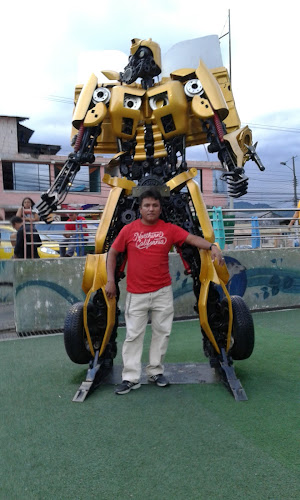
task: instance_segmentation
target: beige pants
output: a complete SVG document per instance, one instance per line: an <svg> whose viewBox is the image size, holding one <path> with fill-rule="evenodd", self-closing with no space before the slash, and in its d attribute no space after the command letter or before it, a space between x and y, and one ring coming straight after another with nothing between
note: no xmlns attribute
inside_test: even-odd
<svg viewBox="0 0 300 500"><path fill-rule="evenodd" d="M124 342L122 352L124 368L122 374L122 380L127 380L133 382L139 382L141 374L141 361L144 337L148 319L149 311L151 311L151 318L152 336L149 354L149 364L146 369L148 376L160 374L164 373L163 361L167 348L172 326L174 312L173 305L173 295L171 286L167 286L157 291L143 294L134 294L127 292L125 308L126 332L126 338Z"/></svg>

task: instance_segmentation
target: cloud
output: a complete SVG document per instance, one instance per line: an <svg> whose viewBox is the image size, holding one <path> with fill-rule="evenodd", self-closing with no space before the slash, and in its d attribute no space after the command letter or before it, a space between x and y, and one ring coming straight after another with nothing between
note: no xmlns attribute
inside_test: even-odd
<svg viewBox="0 0 300 500"><path fill-rule="evenodd" d="M271 187L281 173L275 165L299 153L299 133L288 129L300 129L298 91L300 72L297 56L300 6L289 0L277 5L254 0L248 5L237 1L228 1L226 6L221 0L206 4L198 2L188 4L178 0L137 0L92 4L76 0L53 0L48 5L36 0L6 2L2 8L0 40L2 49L1 60L2 73L6 76L1 80L0 114L27 116L31 119L24 123L35 131L31 142L42 142L62 145L62 152L70 152L69 139L73 106L74 87L78 82L79 55L87 51L114 50L129 53L130 41L133 37L147 38L151 37L161 45L163 55L174 44L184 40L215 34L221 36L228 32L228 8L231 15L231 62L232 86L239 115L243 124L251 123L254 141L258 140L259 154L268 168L263 175L251 167L249 175L253 180L259 174ZM229 67L229 38L226 36L220 40L224 64ZM197 159L208 160L204 148L192 148L188 155ZM257 181L257 193L264 189L264 181ZM57 96L65 98L59 102L50 100L48 96Z"/></svg>

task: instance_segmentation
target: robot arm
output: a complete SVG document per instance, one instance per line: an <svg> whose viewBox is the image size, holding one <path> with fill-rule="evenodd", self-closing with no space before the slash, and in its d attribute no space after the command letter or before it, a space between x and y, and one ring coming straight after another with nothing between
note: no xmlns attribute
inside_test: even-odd
<svg viewBox="0 0 300 500"><path fill-rule="evenodd" d="M51 222L50 214L57 209L58 205L64 201L81 166L95 161L94 150L96 145L97 139L101 132L101 124L106 116L107 110L106 104L109 100L110 94L109 90L97 87L97 78L93 74L83 88L77 101L72 120L73 128L77 134L73 137L73 141L74 152L70 153L66 162L61 171L48 191L41 195L41 200L36 207L42 220L46 222Z"/></svg>
<svg viewBox="0 0 300 500"><path fill-rule="evenodd" d="M84 128L82 124L80 128L77 139L77 147L75 144L74 152L69 154L69 156L61 171L48 191L41 195L41 200L36 207L42 220L49 223L51 222L50 214L57 209L58 205L62 204L66 197L73 183L75 176L80 169L81 165L88 163L93 163L95 159L93 151L96 140L101 130L99 126L94 128Z"/></svg>
<svg viewBox="0 0 300 500"><path fill-rule="evenodd" d="M202 138L200 130L194 132L190 139L191 144L208 142L208 152L216 153L224 170L221 179L227 182L229 189L229 196L237 198L247 193L248 179L245 174L243 167L248 160L254 161L260 169L265 170L256 151L257 143L252 145L252 132L247 126L240 129L240 121L235 106L228 74L225 68L208 69L202 60L195 72L196 79L189 80L185 85L185 93L191 100L191 110L193 115L199 118L204 134ZM177 71L172 74L177 78L184 76L184 74Z"/></svg>

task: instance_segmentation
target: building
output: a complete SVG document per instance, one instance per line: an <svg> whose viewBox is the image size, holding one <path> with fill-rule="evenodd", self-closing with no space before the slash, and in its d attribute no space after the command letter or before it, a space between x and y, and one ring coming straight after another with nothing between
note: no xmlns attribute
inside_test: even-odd
<svg viewBox="0 0 300 500"><path fill-rule="evenodd" d="M49 188L67 160L67 156L59 156L60 146L40 144L36 144L29 142L34 132L28 128L22 123L29 118L11 116L0 116L0 220L9 220L21 205L23 198L29 196L36 204L40 199L40 195ZM111 161L109 157L96 156L96 160L93 164L81 167L80 171L77 175L73 185L65 200L66 204L80 207L89 206L95 206L104 207L110 188L101 181L103 177L106 165ZM197 178L203 193L204 199L208 207L217 206L228 207L228 198L226 184L219 179L221 167L219 162L188 162L189 167L195 167L199 171Z"/></svg>

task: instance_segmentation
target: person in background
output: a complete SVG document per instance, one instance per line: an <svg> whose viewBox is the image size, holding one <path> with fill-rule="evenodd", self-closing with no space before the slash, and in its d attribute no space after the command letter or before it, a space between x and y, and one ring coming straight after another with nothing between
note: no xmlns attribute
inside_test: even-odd
<svg viewBox="0 0 300 500"><path fill-rule="evenodd" d="M69 241L60 246L60 257L73 257L74 253L77 246L82 250L82 256L84 253L84 246L85 240L88 236L88 233L83 233L82 230L87 228L87 224L85 223L86 219L82 216L78 215L73 211L67 214L69 218L66 222L65 226L65 230L68 232L63 235ZM72 224L69 223L72 222Z"/></svg>
<svg viewBox="0 0 300 500"><path fill-rule="evenodd" d="M22 202L22 206L17 210L16 216L23 218L24 217L26 221L30 221L35 222L39 221L39 217L37 213L33 208L35 204L33 200L29 197L25 197Z"/></svg>
<svg viewBox="0 0 300 500"><path fill-rule="evenodd" d="M33 258L39 258L37 249L42 243L39 235L35 228L30 227L29 223L25 224L26 242L26 256L24 250L24 226L22 218L17 216L13 216L10 222L13 228L17 231L16 242L14 248L14 258L27 258L25 259Z"/></svg>

